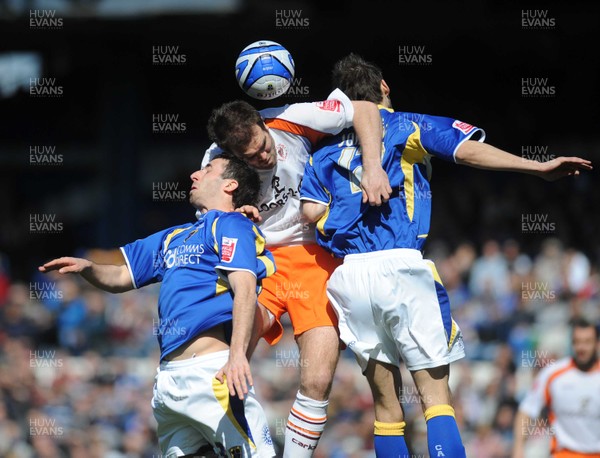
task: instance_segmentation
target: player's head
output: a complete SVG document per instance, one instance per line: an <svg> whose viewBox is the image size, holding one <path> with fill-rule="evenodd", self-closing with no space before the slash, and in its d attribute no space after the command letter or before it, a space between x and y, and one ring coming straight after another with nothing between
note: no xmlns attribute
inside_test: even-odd
<svg viewBox="0 0 600 458"><path fill-rule="evenodd" d="M276 153L273 140L262 118L256 109L246 102L238 100L232 102L228 102L213 110L207 126L209 138L225 151L230 152L241 158L251 166L258 169L272 169L276 164Z"/></svg>
<svg viewBox="0 0 600 458"><path fill-rule="evenodd" d="M578 318L572 321L572 335L573 357L576 364L581 370L587 370L591 368L597 360L597 347L599 334L598 333L598 328L588 321L582 318Z"/></svg>
<svg viewBox="0 0 600 458"><path fill-rule="evenodd" d="M260 190L260 180L256 171L249 166L242 160L229 153L223 153L212 159L203 169L196 171L191 175L192 183L189 199L191 204L198 210L205 211L216 209L227 211L233 210L244 205L256 205Z"/></svg>
<svg viewBox="0 0 600 458"><path fill-rule="evenodd" d="M383 79L383 74L380 68L374 64L366 61L357 54L352 53L347 56L339 60L334 66L332 74L332 80L333 86L339 88L352 100L363 100L391 107L391 102L389 98L390 89Z"/></svg>

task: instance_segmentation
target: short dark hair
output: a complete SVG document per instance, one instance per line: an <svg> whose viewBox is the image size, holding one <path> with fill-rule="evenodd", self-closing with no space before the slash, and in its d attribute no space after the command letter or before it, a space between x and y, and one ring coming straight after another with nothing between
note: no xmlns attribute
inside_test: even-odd
<svg viewBox="0 0 600 458"><path fill-rule="evenodd" d="M597 341L599 338L599 331L598 326L594 324L586 319L582 317L577 317L572 319L570 323L571 325L572 331L573 331L577 328L593 328L595 333L596 339Z"/></svg>
<svg viewBox="0 0 600 458"><path fill-rule="evenodd" d="M232 203L235 209L245 205L251 205L256 206L258 201L261 186L261 182L258 174L254 169L249 166L242 160L230 153L221 153L212 159L223 159L228 161L223 173L222 177L226 179L233 179L237 181L238 187L232 192Z"/></svg>
<svg viewBox="0 0 600 458"><path fill-rule="evenodd" d="M228 102L213 110L210 116L207 127L209 139L214 142L223 150L236 154L240 154L250 142L252 135L252 127L256 125L260 127L264 127L263 119L255 108L247 102L240 100Z"/></svg>
<svg viewBox="0 0 600 458"><path fill-rule="evenodd" d="M383 76L382 70L376 65L365 60L357 54L352 53L335 63L332 74L332 82L334 87L340 89L352 100L362 100L377 103L382 101L381 83Z"/></svg>

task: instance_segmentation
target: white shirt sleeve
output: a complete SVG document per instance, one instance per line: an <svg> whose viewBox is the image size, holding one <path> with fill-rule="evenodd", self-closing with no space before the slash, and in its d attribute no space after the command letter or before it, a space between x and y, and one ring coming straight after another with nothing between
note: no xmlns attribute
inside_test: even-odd
<svg viewBox="0 0 600 458"><path fill-rule="evenodd" d="M223 151L222 149L218 147L216 143L213 143L206 151L203 157L201 165L202 168L206 166L214 157L222 153Z"/></svg>
<svg viewBox="0 0 600 458"><path fill-rule="evenodd" d="M351 101L341 89L337 88L328 96L327 100L337 100L341 102L343 109L346 124L343 128L347 128L352 126L354 115L354 108Z"/></svg>
<svg viewBox="0 0 600 458"><path fill-rule="evenodd" d="M315 136L309 131L323 135L334 135L351 126L354 116L354 109L351 101L341 90L335 89L325 101L306 103L297 103L278 108L265 109L260 111L261 115L267 122L275 120L275 127L311 138ZM297 127L286 126L285 122L292 123Z"/></svg>

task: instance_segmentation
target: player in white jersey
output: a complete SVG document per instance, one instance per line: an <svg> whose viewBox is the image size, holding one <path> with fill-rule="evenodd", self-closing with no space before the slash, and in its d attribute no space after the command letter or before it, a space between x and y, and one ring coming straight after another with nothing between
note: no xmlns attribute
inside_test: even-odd
<svg viewBox="0 0 600 458"><path fill-rule="evenodd" d="M521 402L514 424L514 437L513 458L523 458L526 439L530 432L539 432L541 425L551 437L551 446L550 455L554 458L600 458L600 373L598 328L585 320L580 319L573 321L572 334L573 357L563 359L542 369L536 378L532 389ZM547 411L548 420L538 420L544 410Z"/></svg>
<svg viewBox="0 0 600 458"><path fill-rule="evenodd" d="M296 458L312 456L325 425L329 393L340 350L336 317L326 295L326 283L331 273L339 263L315 243L314 227L304 220L300 211L300 188L306 162L317 141L353 125L363 148L365 169L361 183L364 189L363 200L378 205L389 197L391 190L380 160L381 121L376 105L369 102L353 102L337 89L324 102L302 103L258 111L246 102L238 101L227 103L212 112L208 127L210 137L215 142L207 152L203 161L208 161L222 149L234 153L258 170L262 183L261 195L258 208L262 221L259 225L266 238L268 247L275 259L277 272L265 282L258 301L269 310L273 321L265 315L262 319L264 326L256 332L273 345L279 340L283 331L280 319L285 312L289 314L300 351L300 387L287 422L284 456Z"/></svg>

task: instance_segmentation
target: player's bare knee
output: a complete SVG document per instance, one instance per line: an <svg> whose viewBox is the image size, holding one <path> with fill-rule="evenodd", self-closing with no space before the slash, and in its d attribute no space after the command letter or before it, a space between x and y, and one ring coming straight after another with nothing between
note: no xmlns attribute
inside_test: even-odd
<svg viewBox="0 0 600 458"><path fill-rule="evenodd" d="M327 400L329 396L331 389L332 385L331 380L327 380L314 378L311 378L300 383L300 392L304 395L310 398L317 400Z"/></svg>
<svg viewBox="0 0 600 458"><path fill-rule="evenodd" d="M332 386L334 372L328 368L325 367L315 368L311 370L310 366L302 368L300 387L300 392L306 396L316 400L327 400Z"/></svg>

